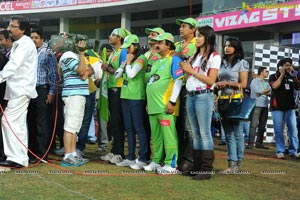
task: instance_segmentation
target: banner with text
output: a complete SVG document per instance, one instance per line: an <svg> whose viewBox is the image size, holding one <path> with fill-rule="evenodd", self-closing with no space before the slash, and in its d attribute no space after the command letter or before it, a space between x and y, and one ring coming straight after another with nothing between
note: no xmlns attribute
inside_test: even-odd
<svg viewBox="0 0 300 200"><path fill-rule="evenodd" d="M10 11L19 10L30 10L35 9L52 8L70 6L75 6L87 4L91 4L110 3L123 1L125 0L24 0L20 1L12 1L0 2L0 12Z"/></svg>
<svg viewBox="0 0 300 200"><path fill-rule="evenodd" d="M300 20L300 1L293 2L289 2L280 4L265 4L261 3L255 4L252 8L248 6L238 11L219 14L209 16L205 16L196 18L200 26L208 25L214 28L216 32L220 31L236 29L250 27L266 25L292 21Z"/></svg>

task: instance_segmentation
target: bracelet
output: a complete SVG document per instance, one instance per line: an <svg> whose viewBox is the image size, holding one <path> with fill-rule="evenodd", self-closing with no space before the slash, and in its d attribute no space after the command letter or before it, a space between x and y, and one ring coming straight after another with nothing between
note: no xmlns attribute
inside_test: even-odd
<svg viewBox="0 0 300 200"><path fill-rule="evenodd" d="M173 106L176 106L176 102L172 102L170 99L169 103Z"/></svg>

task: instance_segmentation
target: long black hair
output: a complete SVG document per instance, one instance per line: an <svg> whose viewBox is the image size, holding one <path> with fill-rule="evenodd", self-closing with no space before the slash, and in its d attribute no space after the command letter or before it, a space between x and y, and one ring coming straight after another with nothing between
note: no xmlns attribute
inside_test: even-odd
<svg viewBox="0 0 300 200"><path fill-rule="evenodd" d="M202 26L204 27L199 27L196 29L196 33L198 30L198 33L203 35L205 39L204 46L205 47L204 52L201 59L202 59L201 69L204 71L206 71L206 66L211 53L215 51L215 42L216 38L215 33L213 28L209 26ZM197 47L197 49L192 61L193 62L196 58L196 56L200 54L200 47Z"/></svg>
<svg viewBox="0 0 300 200"><path fill-rule="evenodd" d="M236 37L231 37L227 38L224 44L226 44L226 42L229 42L230 44L234 49L234 55L231 65L231 67L235 65L235 64L240 61L238 60L244 59L244 53L241 41ZM227 61L228 61L228 55L225 55L225 52L223 58L224 59Z"/></svg>
<svg viewBox="0 0 300 200"><path fill-rule="evenodd" d="M139 43L132 43L133 46L134 44L134 52L133 53L134 57L133 61L134 61L142 54L144 54L144 52Z"/></svg>

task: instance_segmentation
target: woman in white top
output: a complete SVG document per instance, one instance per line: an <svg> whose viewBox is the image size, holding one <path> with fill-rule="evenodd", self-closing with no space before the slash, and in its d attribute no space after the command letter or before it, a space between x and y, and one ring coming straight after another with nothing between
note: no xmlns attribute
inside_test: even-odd
<svg viewBox="0 0 300 200"><path fill-rule="evenodd" d="M183 169L183 175L196 175L192 178L196 180L210 179L212 170L214 158L214 148L213 139L211 133L211 124L214 102L214 95L212 92L212 86L215 82L217 78L218 72L221 62L221 58L215 50L215 34L213 29L207 25L203 27L198 27L196 31L196 44L197 50L194 56L190 60L190 62L186 61L181 63L182 68L186 74L187 78L186 86L187 94L186 106L188 118L192 128L193 138L193 146L194 150L193 152L194 160L193 167L189 169ZM202 172L198 174L197 172Z"/></svg>

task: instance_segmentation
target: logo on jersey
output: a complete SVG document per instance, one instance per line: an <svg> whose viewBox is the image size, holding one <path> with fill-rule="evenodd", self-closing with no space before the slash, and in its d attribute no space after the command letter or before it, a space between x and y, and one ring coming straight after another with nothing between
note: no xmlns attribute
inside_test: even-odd
<svg viewBox="0 0 300 200"><path fill-rule="evenodd" d="M160 125L163 126L170 126L170 120L160 120Z"/></svg>
<svg viewBox="0 0 300 200"><path fill-rule="evenodd" d="M179 69L175 71L176 76L178 76L182 74L183 72L183 70L181 69Z"/></svg>

